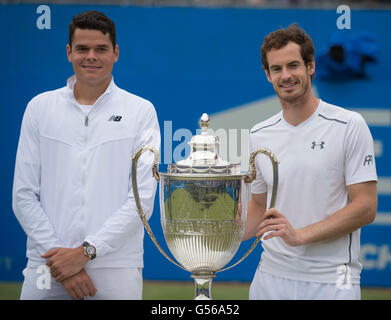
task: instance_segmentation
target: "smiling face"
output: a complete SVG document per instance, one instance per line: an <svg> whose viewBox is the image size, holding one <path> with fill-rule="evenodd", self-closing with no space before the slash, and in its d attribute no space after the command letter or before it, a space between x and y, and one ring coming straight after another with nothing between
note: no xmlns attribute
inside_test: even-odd
<svg viewBox="0 0 391 320"><path fill-rule="evenodd" d="M270 83L271 82L276 93L282 102L293 103L311 93L311 75L313 75L315 71L315 62L313 60L306 65L301 55L300 46L293 42L288 42L288 44L279 49L271 49L267 54L267 58L269 69L264 71Z"/></svg>
<svg viewBox="0 0 391 320"><path fill-rule="evenodd" d="M118 60L119 52L118 44L113 48L112 42L108 33L104 34L98 30L76 28L74 32L72 44L67 46L67 53L68 59L72 64L77 80L86 84L93 86L111 82L111 73L113 69L113 64Z"/></svg>

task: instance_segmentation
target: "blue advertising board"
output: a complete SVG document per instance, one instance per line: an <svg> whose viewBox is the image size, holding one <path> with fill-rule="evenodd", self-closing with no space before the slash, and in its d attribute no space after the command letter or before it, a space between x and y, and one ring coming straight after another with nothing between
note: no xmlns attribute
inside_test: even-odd
<svg viewBox="0 0 391 320"><path fill-rule="evenodd" d="M379 198L378 217L374 223L362 228L362 247L361 260L363 264L362 284L368 286L391 286L391 193L390 142L391 110L388 95L391 84L391 57L391 45L385 25L389 23L391 11L363 10L351 10L351 29L339 30L336 22L339 16L336 10L301 10L204 8L147 8L139 7L50 5L50 23L36 5L0 5L0 35L4 42L0 57L3 62L0 115L1 170L0 201L1 205L0 224L0 281L21 281L25 263L26 237L12 212L11 198L14 164L22 116L28 101L39 93L65 86L66 78L72 74L72 68L66 57L65 48L68 36L68 25L73 16L81 11L96 9L104 12L115 21L120 52L119 60L114 67L114 79L119 87L150 100L156 108L161 130L162 142L160 171L166 171L167 165L188 153L187 143L198 127L198 121L203 112L209 113L217 128L235 129L236 139L242 141L242 147L235 155L246 160L245 135L254 124L265 119L267 113L277 110L276 98L272 87L266 79L260 63L260 48L264 36L275 29L296 22L310 34L317 50L323 47L332 33L367 32L374 36L379 48L378 61L367 65L367 77L351 80L337 81L314 79L315 92L324 100L362 113L370 128L375 142ZM150 239L145 236L144 278L162 280L190 280L189 274L173 265L160 254ZM217 275L216 281L251 281L262 251L259 245L248 258L235 268ZM166 250L160 224L159 199L155 198L155 208L150 223L159 241ZM252 245L250 240L243 243L234 262Z"/></svg>

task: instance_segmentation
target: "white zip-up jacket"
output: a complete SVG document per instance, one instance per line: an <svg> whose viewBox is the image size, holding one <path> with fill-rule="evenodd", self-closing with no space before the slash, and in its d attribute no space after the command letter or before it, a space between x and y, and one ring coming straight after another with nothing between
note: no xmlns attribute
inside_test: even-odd
<svg viewBox="0 0 391 320"><path fill-rule="evenodd" d="M76 78L72 75L68 80L67 86L56 90L43 93L33 98L29 103L24 114L16 159L13 192L13 210L19 222L27 235L27 248L28 266L34 267L47 262L40 256L48 250L55 247L78 247L86 240L97 248L97 258L88 262L88 267L143 267L143 225L137 212L132 189L131 178L132 156L139 147L148 144L160 149L160 131L155 109L150 102L117 87L112 79L105 93L101 95L87 115L74 97L73 88ZM137 179L140 197L144 211L149 219L152 213L157 184L152 175L153 153L144 153L139 159Z"/></svg>

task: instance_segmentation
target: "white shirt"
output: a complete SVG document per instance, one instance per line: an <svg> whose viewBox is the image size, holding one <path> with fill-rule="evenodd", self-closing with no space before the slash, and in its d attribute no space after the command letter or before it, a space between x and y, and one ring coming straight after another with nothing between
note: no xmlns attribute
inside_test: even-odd
<svg viewBox="0 0 391 320"><path fill-rule="evenodd" d="M75 99L73 89L76 79L72 76L65 87L40 94L32 99L27 106L23 119L16 160L13 191L13 208L16 216L27 236L27 254L29 267L43 264L47 261L41 258L41 254L54 247L76 247L86 240L97 248L97 258L88 262L88 267L143 267L143 241L144 229L136 209L132 190L131 177L132 156L139 147L148 144L160 149L160 132L155 109L150 102L118 88L112 79L107 89L87 112ZM152 176L153 155L145 152L138 162L138 185L141 203L148 218L152 213L157 183Z"/></svg>
<svg viewBox="0 0 391 320"><path fill-rule="evenodd" d="M294 228L300 228L322 220L348 204L347 186L366 181L377 180L372 136L363 118L357 113L321 101L313 115L302 123L295 127L285 121L281 112L253 127L250 133L250 153L257 147L270 148L279 161L279 180L277 198L275 208L285 215ZM281 238L277 237L261 242L264 249L260 264L261 270L279 276L296 280L335 283L338 277L338 267L348 265L351 270L352 282L359 283L361 266L358 260L360 247L360 228L352 233L335 240L293 247L287 245ZM257 179L252 183L252 193L259 194L267 192L269 206L272 192L272 167L269 159L264 156L256 156Z"/></svg>

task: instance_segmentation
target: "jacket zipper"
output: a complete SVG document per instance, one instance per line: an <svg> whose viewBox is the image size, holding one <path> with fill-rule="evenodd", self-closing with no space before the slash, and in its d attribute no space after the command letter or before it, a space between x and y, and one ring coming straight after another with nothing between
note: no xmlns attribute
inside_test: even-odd
<svg viewBox="0 0 391 320"><path fill-rule="evenodd" d="M88 116L86 116L85 119L85 125L87 128L88 124Z"/></svg>

